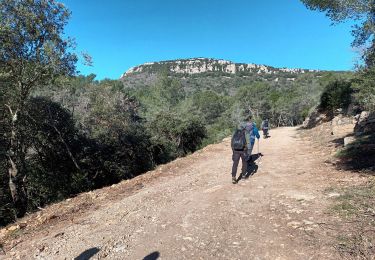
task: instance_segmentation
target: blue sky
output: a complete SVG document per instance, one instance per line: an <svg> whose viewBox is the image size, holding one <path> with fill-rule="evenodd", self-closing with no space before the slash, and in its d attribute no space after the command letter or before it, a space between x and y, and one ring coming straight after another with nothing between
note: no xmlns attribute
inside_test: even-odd
<svg viewBox="0 0 375 260"><path fill-rule="evenodd" d="M93 57L94 67L85 67L79 61L78 70L83 74L95 73L98 79L108 78L117 79L129 68L145 62L196 57L220 58L238 62L263 64L279 67L301 68L331 70L352 70L357 54L349 47L352 40L350 23L331 26L331 22L324 14L308 10L299 0L230 0L89 0L60 0L71 10L72 16L65 30L67 36L76 38L77 52L86 51Z"/></svg>

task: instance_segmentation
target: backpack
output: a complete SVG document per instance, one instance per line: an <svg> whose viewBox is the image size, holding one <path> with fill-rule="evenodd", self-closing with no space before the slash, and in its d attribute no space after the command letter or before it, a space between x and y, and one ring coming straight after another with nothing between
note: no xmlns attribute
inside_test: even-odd
<svg viewBox="0 0 375 260"><path fill-rule="evenodd" d="M246 131L249 133L247 134L253 135L253 130L254 126L253 123L247 123L246 126Z"/></svg>
<svg viewBox="0 0 375 260"><path fill-rule="evenodd" d="M246 144L245 131L237 129L232 138L232 148L237 151L243 151L245 148Z"/></svg>

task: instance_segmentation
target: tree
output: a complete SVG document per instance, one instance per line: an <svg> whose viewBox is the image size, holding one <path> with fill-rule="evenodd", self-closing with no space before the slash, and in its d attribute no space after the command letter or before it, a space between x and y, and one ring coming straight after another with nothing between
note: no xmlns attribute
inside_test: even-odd
<svg viewBox="0 0 375 260"><path fill-rule="evenodd" d="M185 93L183 88L181 84L177 79L173 78L169 78L167 74L163 74L161 78L156 87L157 93L160 99L162 100L163 104L169 108L172 108L177 105L179 101L180 101L185 97Z"/></svg>
<svg viewBox="0 0 375 260"><path fill-rule="evenodd" d="M351 97L353 90L350 82L345 81L341 80L337 80L329 83L326 87L324 91L321 96L320 109L324 111L329 113L333 113L335 109L347 109L351 101Z"/></svg>
<svg viewBox="0 0 375 260"><path fill-rule="evenodd" d="M373 55L375 50L374 47L375 42L373 37L375 32L375 0L301 0L307 7L313 10L317 10L322 12L326 12L326 15L335 23L342 22L348 20L354 20L360 23L353 26L353 31L354 41L352 42L352 46L366 49L362 56L369 67L374 65Z"/></svg>
<svg viewBox="0 0 375 260"><path fill-rule="evenodd" d="M179 156L183 156L190 152L193 152L201 145L202 141L206 136L206 130L205 126L200 119L193 116L180 114L169 112L165 112L157 115L154 121L150 122L151 133L156 144L164 147L167 152L165 152L168 160L173 159Z"/></svg>
<svg viewBox="0 0 375 260"><path fill-rule="evenodd" d="M195 110L197 109L202 115L202 117L205 121L205 123L210 124L214 123L217 118L224 112L226 108L225 104L225 100L223 96L218 95L217 93L211 90L207 90L209 91L200 91L195 93L192 98L193 98L193 106Z"/></svg>
<svg viewBox="0 0 375 260"><path fill-rule="evenodd" d="M26 153L23 144L24 140L20 138L20 130L23 123L20 115L24 114L26 103L32 91L39 87L45 86L52 83L59 75L72 75L75 71L76 55L71 52L72 40L62 38L64 27L69 19L70 13L63 4L50 0L1 0L0 5L0 77L1 85L6 97L4 105L8 112L7 119L10 129L8 134L7 153L9 172L9 184L12 196L17 212L17 217L23 216L26 211L26 193L25 188L26 170L24 164Z"/></svg>
<svg viewBox="0 0 375 260"><path fill-rule="evenodd" d="M254 83L240 87L237 92L235 98L241 105L241 107L249 111L254 117L258 119L262 116L264 112L270 110L270 100L269 96L271 92L272 88L269 83L261 82L254 82ZM246 118L247 113L242 116Z"/></svg>
<svg viewBox="0 0 375 260"><path fill-rule="evenodd" d="M27 151L27 159L25 163L27 171L27 175L25 187L28 195L27 200L28 210L32 210L36 207L42 207L47 203L60 200L83 189L78 190L73 187L81 186L78 180L81 182L86 181L85 174L81 169L81 163L78 156L82 148L79 135L70 112L59 104L43 97L29 98L25 106L25 112L20 115L20 120L25 123L20 126L21 130L18 135L19 139L24 140L23 145ZM86 185L86 190L90 186Z"/></svg>
<svg viewBox="0 0 375 260"><path fill-rule="evenodd" d="M356 95L358 102L363 105L363 108L371 111L375 111L375 87L373 87L375 82L375 1L373 0L301 0L307 7L313 10L318 10L326 13L331 20L336 23L342 22L350 19L358 22L353 28L352 32L354 39L352 46L363 50L362 58L365 66L361 66L356 83L354 86L358 92Z"/></svg>
<svg viewBox="0 0 375 260"><path fill-rule="evenodd" d="M359 104L365 109L369 111L375 111L375 67L373 67L373 68L361 71L357 73L357 77L353 80L353 87L355 91L354 95Z"/></svg>

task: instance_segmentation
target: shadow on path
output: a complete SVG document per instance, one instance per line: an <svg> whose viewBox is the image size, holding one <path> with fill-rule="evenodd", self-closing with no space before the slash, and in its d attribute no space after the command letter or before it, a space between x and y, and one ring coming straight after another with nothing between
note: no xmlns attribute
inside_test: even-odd
<svg viewBox="0 0 375 260"><path fill-rule="evenodd" d="M160 257L160 253L156 251L144 257L143 260L156 260Z"/></svg>
<svg viewBox="0 0 375 260"><path fill-rule="evenodd" d="M240 175L239 176L236 181L238 182L238 181L242 179L246 179L255 174L258 170L259 166L255 163L256 161L257 160L263 156L262 152L257 154L253 154L248 162L247 167L247 171L245 175L244 176Z"/></svg>
<svg viewBox="0 0 375 260"><path fill-rule="evenodd" d="M88 249L83 252L78 256L75 258L73 259L76 260L88 260L93 256L100 251L100 249L96 247L95 247Z"/></svg>
<svg viewBox="0 0 375 260"><path fill-rule="evenodd" d="M252 154L251 156L251 160L254 162L263 156L265 156L261 153L256 153L258 154Z"/></svg>

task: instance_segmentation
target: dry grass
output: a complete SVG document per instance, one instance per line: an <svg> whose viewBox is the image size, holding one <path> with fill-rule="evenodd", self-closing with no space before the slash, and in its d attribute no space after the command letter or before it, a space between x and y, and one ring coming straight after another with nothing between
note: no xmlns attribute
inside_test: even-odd
<svg viewBox="0 0 375 260"><path fill-rule="evenodd" d="M334 247L344 259L375 259L375 179L373 175L374 154L373 145L375 142L374 136L366 136L359 138L351 145L344 148L344 138L353 134L354 125L350 124L333 126L331 122L327 122L310 129L300 131L300 136L312 142L316 148L321 150L327 157L327 162L331 163L339 170L343 170L343 174L356 172L358 175L358 182L348 183L343 183L338 180L337 185L326 190L327 194L340 194L340 196L332 198L332 206L327 210L332 219L326 223L322 223L321 227L328 233L331 238L330 245Z"/></svg>
<svg viewBox="0 0 375 260"><path fill-rule="evenodd" d="M336 230L336 242L334 246L344 258L367 259L375 259L375 179L372 178L364 184L343 188L334 189L337 193L341 194L339 197L335 198L332 206L329 211L332 215L341 218L341 224L334 225Z"/></svg>

